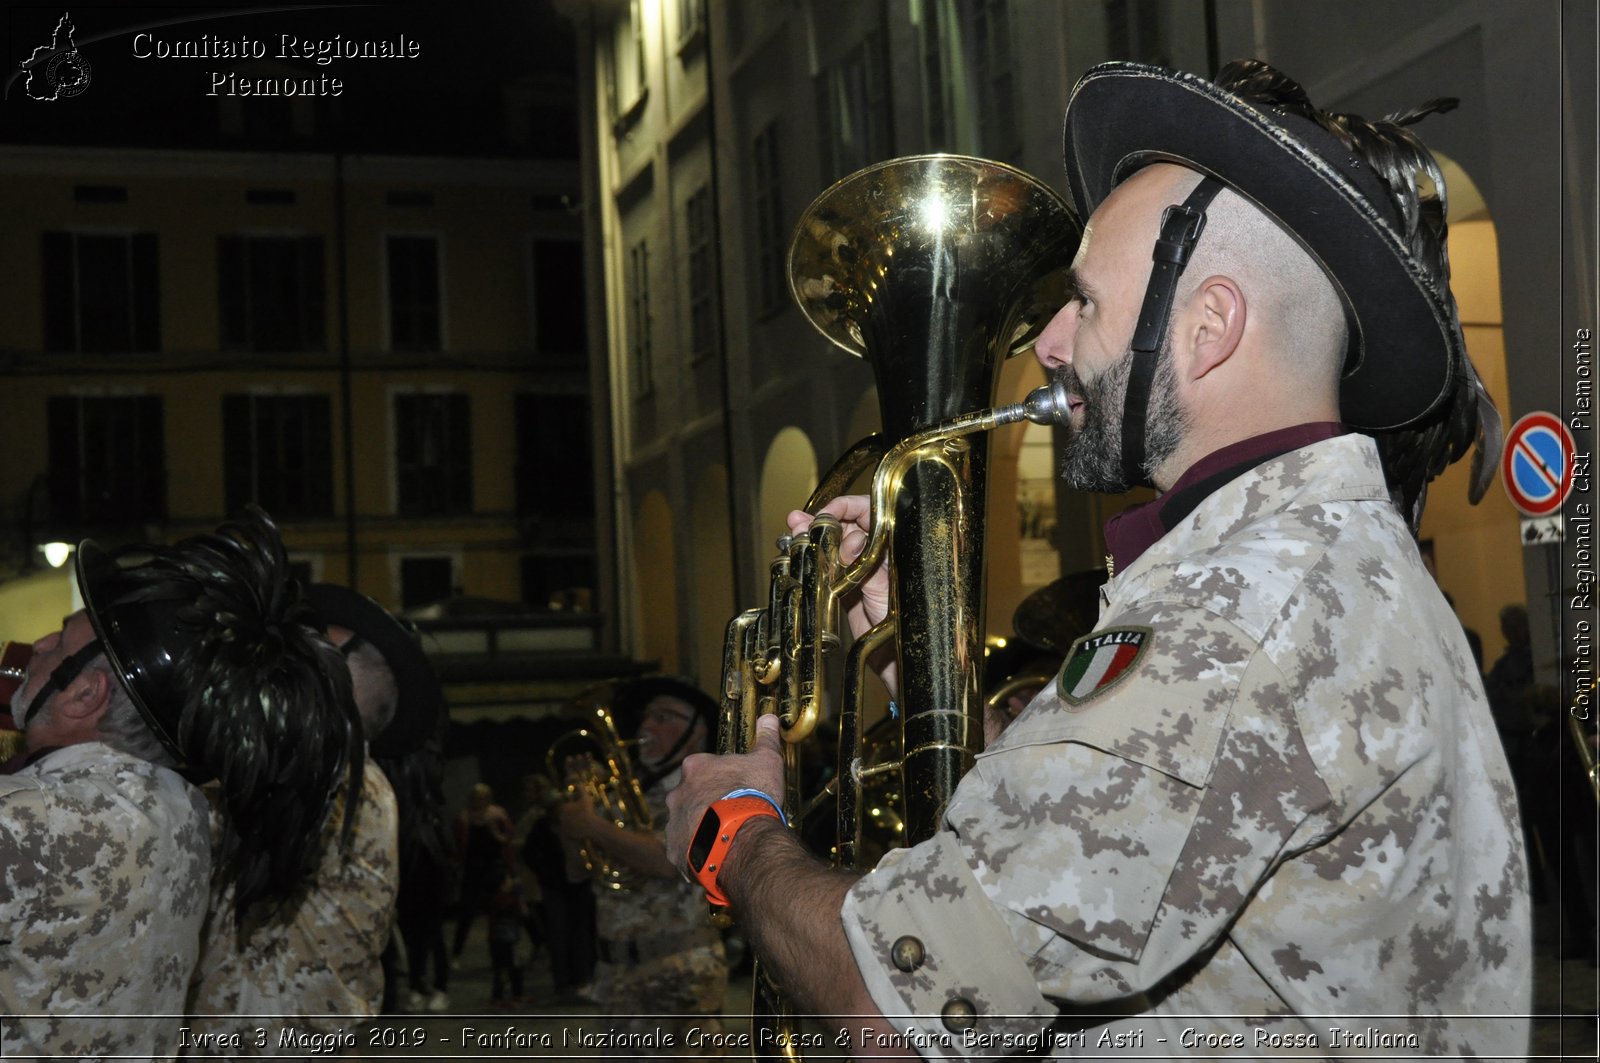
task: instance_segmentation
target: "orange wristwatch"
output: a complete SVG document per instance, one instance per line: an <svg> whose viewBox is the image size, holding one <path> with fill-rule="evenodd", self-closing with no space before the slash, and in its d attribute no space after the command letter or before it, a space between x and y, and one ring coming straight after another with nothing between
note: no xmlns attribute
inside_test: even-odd
<svg viewBox="0 0 1600 1063"><path fill-rule="evenodd" d="M730 904L718 885L718 874L734 838L744 824L754 818L768 817L787 823L780 807L764 792L752 789L734 790L708 806L688 848L687 866L702 887L713 906L724 908Z"/></svg>

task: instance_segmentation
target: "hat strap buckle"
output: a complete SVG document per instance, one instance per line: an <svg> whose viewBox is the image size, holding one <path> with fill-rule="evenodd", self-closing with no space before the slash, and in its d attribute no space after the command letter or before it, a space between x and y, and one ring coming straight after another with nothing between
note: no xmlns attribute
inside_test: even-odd
<svg viewBox="0 0 1600 1063"><path fill-rule="evenodd" d="M1124 480L1130 486L1151 486L1144 466L1146 453L1145 442L1150 390L1158 351L1165 336L1179 280L1205 227L1205 208L1223 186L1219 180L1207 174L1181 205L1169 205L1164 211L1159 234L1152 252L1153 265L1130 348L1133 360L1126 392L1122 428L1122 455Z"/></svg>

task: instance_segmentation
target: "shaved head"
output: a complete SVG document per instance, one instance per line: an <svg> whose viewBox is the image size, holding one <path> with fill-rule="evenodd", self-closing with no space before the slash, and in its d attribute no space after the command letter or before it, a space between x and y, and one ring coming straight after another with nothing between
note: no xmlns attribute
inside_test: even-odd
<svg viewBox="0 0 1600 1063"><path fill-rule="evenodd" d="M1225 186L1206 209L1206 224L1180 285L1179 300L1189 297L1206 278L1218 274L1232 277L1247 294L1251 321L1262 329L1284 372L1308 385L1337 389L1347 343L1347 329L1342 300L1328 274L1288 231L1249 201ZM1171 202L1180 202L1203 177L1198 172L1171 168Z"/></svg>

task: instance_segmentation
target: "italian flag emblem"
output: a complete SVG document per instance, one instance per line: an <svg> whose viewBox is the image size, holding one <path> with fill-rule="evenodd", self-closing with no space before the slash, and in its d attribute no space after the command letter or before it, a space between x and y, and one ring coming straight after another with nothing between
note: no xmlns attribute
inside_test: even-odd
<svg viewBox="0 0 1600 1063"><path fill-rule="evenodd" d="M1072 705L1077 705L1104 691L1130 673L1154 634L1147 628L1121 628L1094 632L1077 640L1070 650L1058 680L1058 691L1063 700Z"/></svg>

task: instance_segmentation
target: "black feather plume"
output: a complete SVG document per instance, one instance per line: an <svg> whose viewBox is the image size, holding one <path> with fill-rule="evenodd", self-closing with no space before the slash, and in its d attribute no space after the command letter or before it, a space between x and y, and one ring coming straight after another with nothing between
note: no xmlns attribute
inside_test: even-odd
<svg viewBox="0 0 1600 1063"><path fill-rule="evenodd" d="M1400 236L1448 312L1449 325L1461 340L1457 308L1450 290L1450 269L1447 251L1447 189L1441 168L1423 143L1406 128L1427 115L1453 110L1460 101L1444 96L1375 122L1353 115L1328 112L1316 108L1298 83L1258 60L1238 60L1227 64L1219 74L1217 84L1253 105L1296 114L1322 126L1379 176L1401 221ZM1398 429L1369 432L1377 444L1391 498L1416 531L1420 525L1429 482L1475 446L1468 500L1476 505L1492 483L1503 436L1501 418L1460 342L1456 348L1463 353L1454 369L1454 386L1441 404L1424 419Z"/></svg>
<svg viewBox="0 0 1600 1063"><path fill-rule="evenodd" d="M363 773L364 746L348 668L303 602L276 529L265 513L252 506L245 518L171 546L151 548L147 561L126 571L137 596L182 600L173 621L175 654L171 696L181 702L174 731L191 774L219 782L225 828L212 862L218 882L233 884L237 925L256 904L269 917L287 903L318 868L325 827L343 785L346 807L355 807ZM344 817L342 845L348 841L354 817Z"/></svg>

